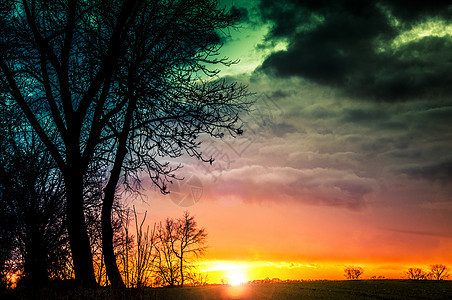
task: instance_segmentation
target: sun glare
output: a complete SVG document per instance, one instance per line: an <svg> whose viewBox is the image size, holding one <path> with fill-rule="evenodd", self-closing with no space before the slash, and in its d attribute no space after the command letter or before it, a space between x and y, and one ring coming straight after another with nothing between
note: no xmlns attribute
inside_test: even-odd
<svg viewBox="0 0 452 300"><path fill-rule="evenodd" d="M234 271L229 272L227 276L228 276L230 286L231 285L239 285L244 283L248 281L247 280L246 275L242 272L238 270L234 270Z"/></svg>
<svg viewBox="0 0 452 300"><path fill-rule="evenodd" d="M246 262L242 262L236 261L233 262L229 261L206 261L200 269L204 272L209 272L209 279L212 280L211 282L214 282L233 285L239 285L246 282L250 280L248 277L249 271L252 267L252 265Z"/></svg>

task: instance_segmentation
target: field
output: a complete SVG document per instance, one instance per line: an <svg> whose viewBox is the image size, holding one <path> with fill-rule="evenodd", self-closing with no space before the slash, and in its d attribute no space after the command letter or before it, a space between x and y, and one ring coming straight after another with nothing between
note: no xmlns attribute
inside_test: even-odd
<svg viewBox="0 0 452 300"><path fill-rule="evenodd" d="M38 291L24 290L25 289L0 293L0 299L106 299L111 300L116 299L179 299L183 300L198 299L452 299L452 281L422 281L400 280L360 280L358 281L321 281L290 283L278 283L254 285L226 286L221 285L200 287L168 288L163 288L136 290L128 290L119 295L110 290L105 288L89 290L49 290L43 289Z"/></svg>

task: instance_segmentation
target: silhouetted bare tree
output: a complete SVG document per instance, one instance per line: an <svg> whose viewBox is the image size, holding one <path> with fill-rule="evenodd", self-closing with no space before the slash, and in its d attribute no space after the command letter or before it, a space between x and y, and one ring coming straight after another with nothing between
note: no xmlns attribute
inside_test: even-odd
<svg viewBox="0 0 452 300"><path fill-rule="evenodd" d="M148 224L144 229L143 227L146 220L147 212L145 212L143 218L140 220L133 205L133 218L135 225L136 236L129 236L130 242L123 244L125 249L122 264L125 279L125 283L127 287L139 288L144 286L148 286L152 285L153 279L152 273L154 260L156 259L155 246L155 224L151 231ZM128 237L128 224L124 224L127 226L125 237Z"/></svg>
<svg viewBox="0 0 452 300"><path fill-rule="evenodd" d="M90 239L93 256L94 267L97 284L102 285L107 285L108 281L105 268L102 238L102 199L103 193L102 191L104 184L105 175L96 168L91 168L88 174L85 178L85 190L84 194L85 202L85 217L88 233ZM123 243L127 243L130 239L123 231L123 227L126 220L129 209L122 203L119 195L116 195L112 210L111 221L113 232L113 247L116 254L122 256L124 251Z"/></svg>
<svg viewBox="0 0 452 300"><path fill-rule="evenodd" d="M15 220L14 212L7 203L6 195L4 193L5 188L4 183L0 179L0 253L0 290L5 289L8 285L8 275L10 272L11 266L10 262L13 255L14 245L14 218ZM1 163L3 163L3 157L6 152L7 145L4 144L8 137L4 124L4 121L1 115L0 118L0 155ZM4 170L0 170L1 173Z"/></svg>
<svg viewBox="0 0 452 300"><path fill-rule="evenodd" d="M194 267L194 260L204 253L206 248L207 231L203 228L198 228L197 223L189 213L185 212L182 218L174 219L167 218L164 224L160 223L157 227L156 235L157 265L157 274L161 279L163 283L172 286L178 285L183 286L187 278L195 282L199 277Z"/></svg>
<svg viewBox="0 0 452 300"><path fill-rule="evenodd" d="M126 211L122 226L121 242L119 246L121 251L118 256L119 260L119 266L124 278L125 286L131 288L138 288L146 286L152 286L154 280L152 272L153 268L153 264L156 257L155 248L155 235L155 225L151 231L148 224L144 229L144 225L146 221L147 212L145 212L142 219L139 218L134 205L133 208ZM131 222L133 222L136 235L131 235L129 226ZM129 216L133 213L132 217Z"/></svg>
<svg viewBox="0 0 452 300"><path fill-rule="evenodd" d="M220 33L233 25L236 17L217 7L217 0L187 0L165 1L156 0L88 1L64 0L42 1L28 0L14 1L0 0L0 91L7 105L20 107L32 128L44 144L63 176L67 202L66 207L67 226L76 279L86 285L95 285L93 260L85 217L84 179L91 165L108 171L103 189L102 218L103 253L107 274L113 286L124 287L114 253L111 214L117 186L121 183L130 188L135 188L141 173L146 172L156 186L166 193L166 181L174 177L171 166L159 157L178 157L184 153L212 163L212 158L203 157L199 150L198 136L205 133L214 137L222 137L224 133L232 134L241 133L238 114L249 107L241 98L245 93L244 87L223 82L206 80L215 76L218 71L208 69L211 64L231 64L230 60L216 58L221 45Z"/></svg>
<svg viewBox="0 0 452 300"><path fill-rule="evenodd" d="M5 289L8 285L8 275L10 271L9 263L12 256L13 246L13 242L14 240L11 232L8 228L12 218L7 208L3 205L3 201L0 200L0 244L2 245L0 248L0 290ZM3 197L0 194L0 199Z"/></svg>
<svg viewBox="0 0 452 300"><path fill-rule="evenodd" d="M0 246L0 290L4 289L8 286L9 280L8 278L12 270L12 262L11 260L14 255L15 241L14 234L15 218L14 213L6 202L4 191L3 183L0 182ZM4 150L0 148L0 153ZM1 140L4 137L0 137Z"/></svg>
<svg viewBox="0 0 452 300"><path fill-rule="evenodd" d="M355 266L350 266L344 269L344 276L349 280L357 280L364 273L363 268Z"/></svg>
<svg viewBox="0 0 452 300"><path fill-rule="evenodd" d="M188 211L186 211L182 218L177 219L176 224L176 239L172 245L172 249L179 261L180 273L180 285L183 286L185 281L185 274L191 273L187 270L191 267L191 262L195 258L197 258L205 252L206 248L207 231L203 228L198 228L197 223L194 219L194 217L189 215Z"/></svg>
<svg viewBox="0 0 452 300"><path fill-rule="evenodd" d="M430 270L429 274L432 280L443 280L449 278L449 270L446 265L439 264L435 264L430 266Z"/></svg>
<svg viewBox="0 0 452 300"><path fill-rule="evenodd" d="M6 212L6 216L2 213L2 222L6 222L1 230L8 232L4 237L9 239L9 244L1 244L15 255L11 259L15 260L15 271L22 273L23 279L29 284L35 285L45 283L48 279L61 278L70 265L66 230L64 224L64 191L60 175L51 158L34 132L24 130L21 118L16 115L17 118L10 118L7 122L1 121L2 134L0 160L0 202L2 209Z"/></svg>
<svg viewBox="0 0 452 300"><path fill-rule="evenodd" d="M207 273L194 269L193 271L187 274L186 279L187 284L193 286L202 286L206 285L208 280L208 276Z"/></svg>
<svg viewBox="0 0 452 300"><path fill-rule="evenodd" d="M428 277L428 273L424 271L420 268L409 268L406 272L405 270L405 274L408 279L416 280L420 280L427 279Z"/></svg>
<svg viewBox="0 0 452 300"><path fill-rule="evenodd" d="M167 218L164 224L160 223L158 224L156 232L156 246L157 256L155 266L155 271L156 275L160 278L159 281L162 282L162 285L167 285L171 287L178 285L180 277L180 271L179 260L176 256L172 246L176 241L177 237L176 234L176 224L175 220Z"/></svg>

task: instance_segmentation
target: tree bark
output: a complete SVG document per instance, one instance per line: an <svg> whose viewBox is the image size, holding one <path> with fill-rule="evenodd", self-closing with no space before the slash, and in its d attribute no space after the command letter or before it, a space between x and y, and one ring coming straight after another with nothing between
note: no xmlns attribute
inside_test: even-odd
<svg viewBox="0 0 452 300"><path fill-rule="evenodd" d="M83 204L83 173L77 167L73 168L67 168L64 176L66 188L66 192L67 204L66 208L68 232L74 267L75 280L79 282L82 286L91 287L96 285L93 263L93 259L91 251L91 247L86 225L85 220Z"/></svg>
<svg viewBox="0 0 452 300"><path fill-rule="evenodd" d="M115 288L126 288L122 278L116 263L116 257L114 252L113 241L113 230L111 222L111 214L114 198L116 185L112 186L108 185L104 190L104 198L102 208L101 222L102 224L102 248L104 256L104 259L107 276L111 284Z"/></svg>
<svg viewBox="0 0 452 300"><path fill-rule="evenodd" d="M113 245L113 231L111 221L111 215L116 189L120 176L124 159L127 153L127 140L129 133L134 110L136 105L136 99L132 98L129 103L125 117L123 129L118 139L118 146L116 153L115 160L111 171L109 180L104 190L104 197L102 207L102 214L101 218L102 228L102 244L107 275L113 287L118 288L125 288L125 285L118 268L116 262Z"/></svg>
<svg viewBox="0 0 452 300"><path fill-rule="evenodd" d="M180 263L180 269L181 277L181 281L180 285L183 286L184 286L184 275L183 270L184 272L183 267L183 255L181 250Z"/></svg>

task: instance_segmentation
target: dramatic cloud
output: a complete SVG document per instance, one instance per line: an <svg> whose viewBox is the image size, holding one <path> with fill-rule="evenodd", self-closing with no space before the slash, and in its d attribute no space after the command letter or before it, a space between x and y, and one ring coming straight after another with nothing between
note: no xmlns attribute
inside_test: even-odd
<svg viewBox="0 0 452 300"><path fill-rule="evenodd" d="M452 9L449 1L422 2L398 1L274 1L262 0L261 9L264 20L269 20L274 24L267 38L267 43L272 44L279 40L287 41L287 49L274 53L267 58L258 70L279 77L300 76L322 84L339 88L351 96L392 102L427 96L437 98L447 97L452 90L452 26L445 17Z"/></svg>
<svg viewBox="0 0 452 300"><path fill-rule="evenodd" d="M352 100L318 84L307 83L303 80L283 79L264 77L259 82L259 87L256 82L250 87L258 89L267 86L266 94L279 106L281 111L269 126L255 129L253 133L245 132L245 136L257 142L254 134L261 134L260 144L252 154L255 159L254 164L264 164L268 166L283 165L298 168L326 168L330 167L341 170L351 170L361 176L365 174L371 178L393 176L401 176L399 168L403 166L414 166L439 165L449 157L452 144L452 102L442 99L422 99L392 103ZM284 97L271 97L273 91L284 91ZM436 179L421 178L431 181L439 181Z"/></svg>
<svg viewBox="0 0 452 300"><path fill-rule="evenodd" d="M400 169L400 173L405 174L417 179L424 179L432 181L438 181L442 183L447 183L451 182L452 178L452 156L442 161L436 161L428 164L422 165L412 165L406 166Z"/></svg>
<svg viewBox="0 0 452 300"><path fill-rule="evenodd" d="M226 39L223 55L241 60L239 64L221 70L222 79L246 84L256 101L250 113L244 116L243 134L235 139L225 137L215 141L203 135L200 151L216 159L211 166L185 156L183 172L195 173L202 183L202 198L192 207L200 221L209 231L209 243L222 259L248 258L273 261L272 268L304 272L299 276L307 276L308 266L300 265L311 258L324 258L353 263L365 261L390 265L413 263L450 262L452 242L452 26L450 1L435 1L269 0L223 0L220 4L231 8L240 19L239 28ZM199 191L199 186L192 190L185 185L187 195ZM401 270L393 271L394 278L400 277ZM173 204L167 212L175 210Z"/></svg>
<svg viewBox="0 0 452 300"><path fill-rule="evenodd" d="M375 187L375 182L370 179L360 177L351 172L324 168L304 169L296 169L288 167L279 167L267 168L260 166L247 166L242 168L230 170L222 173L219 182L215 185L216 196L221 198L236 197L250 201L256 202L267 201L278 201L285 200L291 202L295 201L301 203L343 207L354 210L359 210L365 207L365 197L374 191Z"/></svg>

